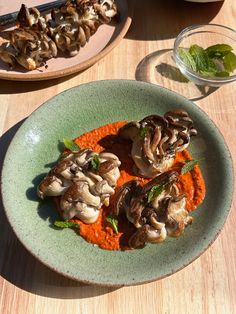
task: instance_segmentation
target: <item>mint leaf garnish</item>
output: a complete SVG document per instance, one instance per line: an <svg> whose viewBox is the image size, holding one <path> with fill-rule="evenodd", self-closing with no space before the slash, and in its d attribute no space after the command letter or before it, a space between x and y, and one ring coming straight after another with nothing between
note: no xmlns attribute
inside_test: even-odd
<svg viewBox="0 0 236 314"><path fill-rule="evenodd" d="M79 228L79 224L75 223L76 222L66 221L55 221L54 223L54 227L55 226L59 228Z"/></svg>
<svg viewBox="0 0 236 314"><path fill-rule="evenodd" d="M146 135L148 132L148 128L147 127L143 127L139 129L139 136L142 138L140 139L144 139Z"/></svg>
<svg viewBox="0 0 236 314"><path fill-rule="evenodd" d="M107 222L108 222L114 231L118 234L118 219L114 217L110 216L109 216L107 217L106 218Z"/></svg>
<svg viewBox="0 0 236 314"><path fill-rule="evenodd" d="M192 171L194 168L199 162L198 160L187 160L183 166L182 166L181 170L181 174L186 174L188 172Z"/></svg>
<svg viewBox="0 0 236 314"><path fill-rule="evenodd" d="M100 164L100 162L99 158L97 154L95 154L91 157L93 158L90 160L91 165L94 170L97 170Z"/></svg>
<svg viewBox="0 0 236 314"><path fill-rule="evenodd" d="M159 196L165 189L166 185L166 183L162 183L164 184L157 185L152 187L148 193L148 203L152 202L155 198Z"/></svg>
<svg viewBox="0 0 236 314"><path fill-rule="evenodd" d="M68 139L63 139L63 141L65 148L66 148L72 151L78 151L80 150L80 146L72 140Z"/></svg>

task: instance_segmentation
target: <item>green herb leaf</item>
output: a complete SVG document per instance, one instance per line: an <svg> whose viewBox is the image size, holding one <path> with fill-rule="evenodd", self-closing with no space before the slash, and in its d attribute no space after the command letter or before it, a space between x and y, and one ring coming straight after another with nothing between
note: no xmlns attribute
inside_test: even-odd
<svg viewBox="0 0 236 314"><path fill-rule="evenodd" d="M194 167L200 162L197 160L187 160L181 169L181 174L185 174L190 171L194 169Z"/></svg>
<svg viewBox="0 0 236 314"><path fill-rule="evenodd" d="M76 222L66 221L55 221L54 223L54 227L55 226L59 228L79 228L79 224L75 223Z"/></svg>
<svg viewBox="0 0 236 314"><path fill-rule="evenodd" d="M109 216L107 217L106 218L107 222L108 222L114 231L118 234L118 219L114 217L110 216Z"/></svg>
<svg viewBox="0 0 236 314"><path fill-rule="evenodd" d="M179 48L178 51L180 59L185 63L187 67L188 67L194 71L197 71L197 69L195 61L191 54L190 55L189 49L181 48Z"/></svg>
<svg viewBox="0 0 236 314"><path fill-rule="evenodd" d="M222 58L227 54L233 50L233 49L230 45L224 44L218 44L210 46L205 50L209 57L212 58Z"/></svg>
<svg viewBox="0 0 236 314"><path fill-rule="evenodd" d="M184 48L179 48L179 53L180 57L185 64L191 69L205 76L210 77L228 77L236 68L236 55L232 52L233 48L229 45L225 44L219 44L211 46L205 49L195 44L188 49Z"/></svg>
<svg viewBox="0 0 236 314"><path fill-rule="evenodd" d="M223 61L225 69L228 72L233 72L236 68L236 56L233 52L230 52L224 57Z"/></svg>
<svg viewBox="0 0 236 314"><path fill-rule="evenodd" d="M144 128L139 129L139 136L142 138L140 139L144 139L146 135L148 132L148 128L146 127L142 127Z"/></svg>
<svg viewBox="0 0 236 314"><path fill-rule="evenodd" d="M79 145L72 140L68 139L63 139L64 146L68 149L72 151L79 151L80 149Z"/></svg>
<svg viewBox="0 0 236 314"><path fill-rule="evenodd" d="M208 55L205 50L201 47L197 45L192 45L189 50L189 52L193 58L195 62L197 70L200 71L205 71L209 69L209 67L214 67L214 63L211 63Z"/></svg>
<svg viewBox="0 0 236 314"><path fill-rule="evenodd" d="M155 198L159 196L164 190L167 184L165 183L158 185L152 187L150 191L148 193L148 203L152 202Z"/></svg>
<svg viewBox="0 0 236 314"><path fill-rule="evenodd" d="M212 77L216 76L216 73L218 72L212 71L200 71L200 75L201 74L208 77Z"/></svg>
<svg viewBox="0 0 236 314"><path fill-rule="evenodd" d="M216 72L215 75L217 77L229 77L230 75L230 73L226 71L219 71L221 72Z"/></svg>
<svg viewBox="0 0 236 314"><path fill-rule="evenodd" d="M91 165L94 170L97 170L100 164L100 162L99 158L97 154L94 154L91 160L90 161Z"/></svg>

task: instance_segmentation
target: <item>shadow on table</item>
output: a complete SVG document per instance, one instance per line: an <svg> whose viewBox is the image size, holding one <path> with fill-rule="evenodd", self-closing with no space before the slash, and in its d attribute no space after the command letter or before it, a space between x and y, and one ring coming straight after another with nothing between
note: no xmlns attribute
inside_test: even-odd
<svg viewBox="0 0 236 314"><path fill-rule="evenodd" d="M217 87L201 86L189 81L181 72L172 59L173 58L169 56L173 49L163 49L151 53L144 57L139 63L136 68L135 75L135 79L138 81L142 81L155 84L171 89L176 92L183 95L190 100L195 101L202 99L208 96L214 92L219 88ZM189 90L189 94L185 91ZM169 57L164 57L167 55ZM186 94L183 94L184 91Z"/></svg>
<svg viewBox="0 0 236 314"><path fill-rule="evenodd" d="M125 37L130 39L139 40L150 40L167 39L176 37L179 32L186 27L195 24L205 24L210 22L217 14L221 8L224 2L223 1L211 3L198 3L186 2L183 0L136 0L131 27Z"/></svg>
<svg viewBox="0 0 236 314"><path fill-rule="evenodd" d="M37 90L45 89L49 87L58 85L82 73L87 70L83 70L82 72L76 73L63 77L54 79L38 81L16 81L6 80L0 79L0 95L3 94L17 94L31 92Z"/></svg>
<svg viewBox="0 0 236 314"><path fill-rule="evenodd" d="M1 249L0 260L0 274L5 280L18 287L31 293L53 298L68 299L81 298L88 298L109 293L119 288L104 287L84 284L64 277L46 267L30 254L18 240L9 224L3 209L2 199L0 195L0 245ZM2 168L4 157L11 140L24 121L23 119L6 132L0 139L1 154L0 155L0 170Z"/></svg>

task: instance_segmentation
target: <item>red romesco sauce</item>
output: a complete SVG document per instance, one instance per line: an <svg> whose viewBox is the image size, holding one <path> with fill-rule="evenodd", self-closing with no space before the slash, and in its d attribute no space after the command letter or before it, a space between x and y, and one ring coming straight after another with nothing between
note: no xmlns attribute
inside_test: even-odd
<svg viewBox="0 0 236 314"><path fill-rule="evenodd" d="M121 162L120 171L120 177L117 183L116 191L125 183L131 180L138 180L142 185L148 182L150 180L135 176L132 169L134 164L130 155L131 149L131 143L127 142L121 142L117 136L118 129L128 122L122 121L102 126L89 132L87 132L75 139L76 143L82 148L86 148L89 147L98 153L104 150L111 152L118 156ZM119 217L118 226L119 233L117 233L112 229L106 219L107 215L112 215L114 208L115 195L110 198L110 203L109 207L103 206L100 210L99 218L94 224L86 224L76 219L72 219L80 224L80 235L89 242L97 245L103 249L112 250L121 250L128 249L128 239L135 230L132 224L122 217ZM187 199L187 210L192 211L201 204L205 196L205 183L199 166L197 164L192 171L180 176L178 184L181 192L185 194ZM192 158L188 151L184 150L183 152L177 153L173 168L179 171L186 161L192 159Z"/></svg>

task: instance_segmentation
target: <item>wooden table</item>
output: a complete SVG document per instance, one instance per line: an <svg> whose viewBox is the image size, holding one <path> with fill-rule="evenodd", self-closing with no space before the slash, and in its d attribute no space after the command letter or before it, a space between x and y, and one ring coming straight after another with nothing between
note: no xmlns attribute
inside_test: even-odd
<svg viewBox="0 0 236 314"><path fill-rule="evenodd" d="M84 285L65 278L48 269L27 252L17 239L7 221L1 204L0 206L1 215L0 228L0 310L1 314L45 313L49 314L58 313L79 313L86 314L97 313L108 314L149 313L217 313L221 314L236 313L236 199L234 199L231 212L221 234L211 247L199 258L189 266L169 277L159 281L143 285L114 289L110 288ZM181 0L150 0L144 1L138 0L135 5L132 25L128 33L119 45L103 59L93 66L82 73L68 77L56 79L51 81L31 82L13 82L0 80L0 132L2 136L0 140L0 164L2 164L3 158L10 141L23 120L33 111L50 98L69 88L91 81L109 79L146 79L145 66L142 73L137 73L137 67L146 56L158 50L171 48L175 37L183 27L196 23L213 23L224 24L236 29L236 7L235 0L227 0L223 3L201 4L186 3ZM206 97L196 102L216 124L222 133L234 158L236 154L235 136L236 122L236 84L232 83L223 87Z"/></svg>

